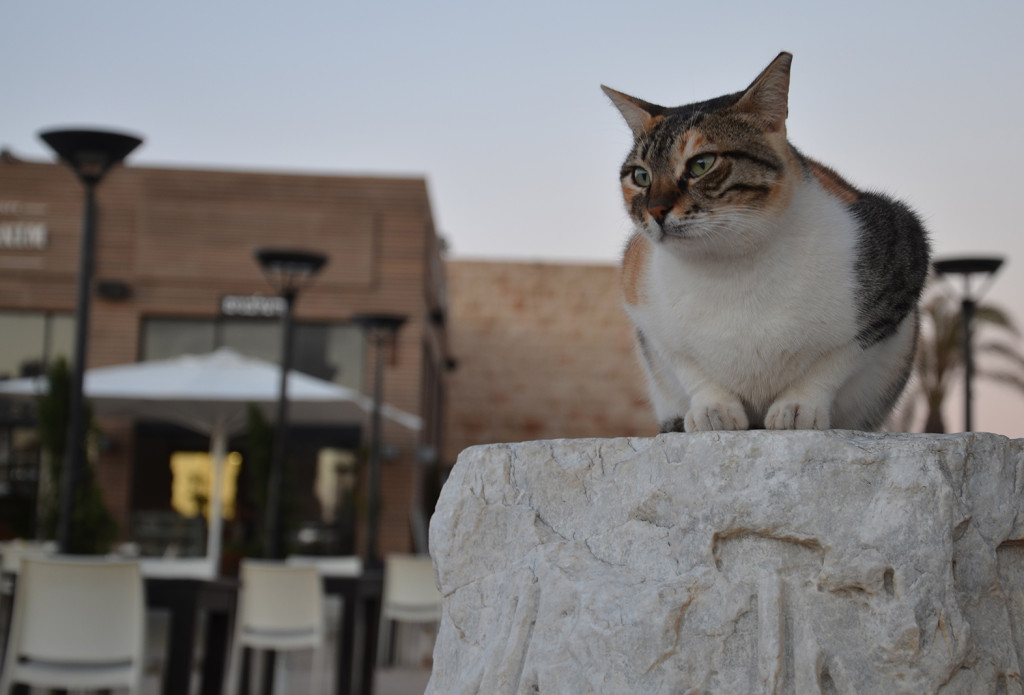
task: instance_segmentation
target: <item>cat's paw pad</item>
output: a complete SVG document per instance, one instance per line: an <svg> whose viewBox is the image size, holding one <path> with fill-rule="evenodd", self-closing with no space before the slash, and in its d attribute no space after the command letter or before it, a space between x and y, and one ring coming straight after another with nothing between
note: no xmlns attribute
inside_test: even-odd
<svg viewBox="0 0 1024 695"><path fill-rule="evenodd" d="M765 418L765 428L772 430L811 429L823 430L830 428L830 405L826 403L819 403L786 399L775 402L769 409Z"/></svg>
<svg viewBox="0 0 1024 695"><path fill-rule="evenodd" d="M685 432L733 430L746 430L750 425L745 411L741 403L719 402L710 402L701 404L695 404L687 413L684 420Z"/></svg>

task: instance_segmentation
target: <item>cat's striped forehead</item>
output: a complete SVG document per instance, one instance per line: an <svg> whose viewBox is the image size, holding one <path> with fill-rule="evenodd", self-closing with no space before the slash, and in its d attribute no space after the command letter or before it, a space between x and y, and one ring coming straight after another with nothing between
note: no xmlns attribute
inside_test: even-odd
<svg viewBox="0 0 1024 695"><path fill-rule="evenodd" d="M694 142L692 138L703 138L701 132L712 117L736 103L743 93L737 93L706 101L669 109L655 118L649 131L638 136L635 142L634 155L654 166L669 165L674 156L679 153L678 146L680 139L691 130L691 141L686 144L687 155L700 142Z"/></svg>

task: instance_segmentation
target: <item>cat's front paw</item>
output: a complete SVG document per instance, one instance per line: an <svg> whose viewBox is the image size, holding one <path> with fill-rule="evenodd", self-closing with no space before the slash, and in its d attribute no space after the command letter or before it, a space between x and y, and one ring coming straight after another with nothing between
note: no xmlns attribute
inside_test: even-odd
<svg viewBox="0 0 1024 695"><path fill-rule="evenodd" d="M746 430L750 425L744 408L740 402L706 402L704 403L695 403L686 414L684 420L685 432L733 430Z"/></svg>
<svg viewBox="0 0 1024 695"><path fill-rule="evenodd" d="M803 401L788 399L779 399L769 409L765 418L765 428L772 430L811 429L821 430L830 428L830 403L817 403L810 401Z"/></svg>

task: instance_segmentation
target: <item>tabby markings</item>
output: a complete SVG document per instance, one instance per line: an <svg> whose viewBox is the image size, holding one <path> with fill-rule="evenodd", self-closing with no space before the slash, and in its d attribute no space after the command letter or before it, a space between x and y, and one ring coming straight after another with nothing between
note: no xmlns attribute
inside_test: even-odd
<svg viewBox="0 0 1024 695"><path fill-rule="evenodd" d="M701 154L708 143L706 137L701 133L691 129L684 133L682 142L679 151L685 161L696 155Z"/></svg>

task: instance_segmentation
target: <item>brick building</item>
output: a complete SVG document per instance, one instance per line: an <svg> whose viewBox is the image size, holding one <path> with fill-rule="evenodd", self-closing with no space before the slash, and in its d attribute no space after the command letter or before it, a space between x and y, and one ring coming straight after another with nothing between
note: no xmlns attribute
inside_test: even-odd
<svg viewBox="0 0 1024 695"><path fill-rule="evenodd" d="M352 317L358 313L383 312L409 316L385 369L385 401L424 419L419 433L388 424L383 434L381 549L386 552L410 549L414 518L422 518L424 468L441 454L444 393L449 356L444 270L424 179L376 178L128 167L114 170L99 187L95 279L87 368L210 351L224 345L274 362L280 358L280 319L228 315L223 308L235 300L274 294L252 256L256 246L277 246L313 249L330 256L328 264L295 305L297 369L372 394L373 354ZM57 356L70 357L83 195L81 186L64 166L20 160L0 154L0 379L35 374ZM179 450L205 450L205 438L165 423L107 419L100 423L104 433L97 473L107 503L128 538L140 518L169 513L170 453ZM326 448L358 455L367 440L361 427L293 428L294 455L302 522L313 527L323 522L315 492L318 454ZM39 466L30 415L9 407L0 413L0 505L11 518L27 482L26 469ZM0 535L15 533L15 519L0 520Z"/></svg>
<svg viewBox="0 0 1024 695"><path fill-rule="evenodd" d="M608 265L570 265L468 261L452 261L447 264L450 302L450 338L458 368L450 375L446 449L454 456L465 447L477 444L554 438L644 436L658 433L647 399L643 376L634 354L632 329L623 309L617 266Z"/></svg>
<svg viewBox="0 0 1024 695"><path fill-rule="evenodd" d="M388 423L384 435L382 550L407 550L430 508L436 489L426 463L451 464L462 449L475 444L548 438L650 435L656 432L633 347L632 331L623 310L616 266L443 260L423 179L371 178L128 167L113 171L98 189L99 219L88 367L206 352L224 344L271 361L279 360L280 338L278 319L229 316L224 307L272 293L251 255L256 246L285 246L315 249L330 256L329 264L296 303L297 369L371 394L374 356L351 318L361 312L408 314L394 356L385 365L385 401L424 418L419 434ZM0 155L0 379L37 373L58 355L70 356L82 201L82 188L65 167L16 159ZM166 423L105 419L98 471L100 484L126 538L134 536L140 519L169 513L170 455L177 450L206 450L204 437ZM324 448L359 454L367 438L359 428L297 428L291 436L306 524L315 526L322 501L315 496L317 457ZM0 403L0 502L9 512L15 508L18 470L40 467L31 414ZM0 519L0 536L14 533L9 521Z"/></svg>

